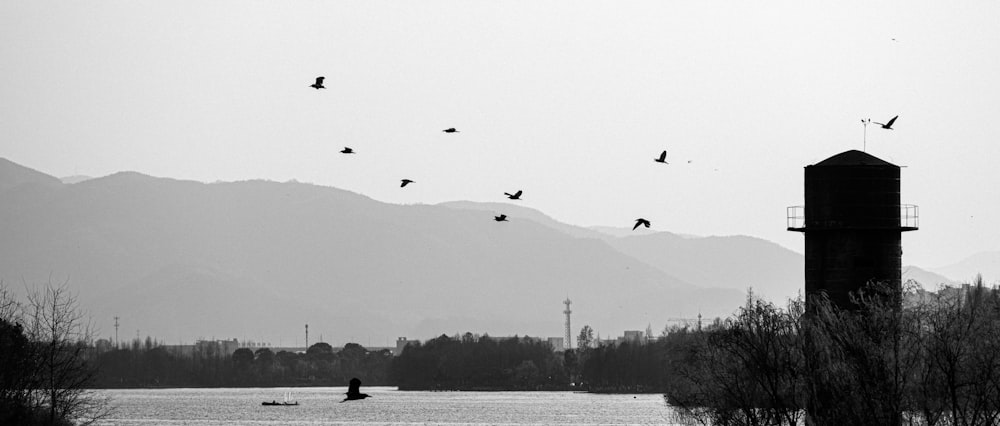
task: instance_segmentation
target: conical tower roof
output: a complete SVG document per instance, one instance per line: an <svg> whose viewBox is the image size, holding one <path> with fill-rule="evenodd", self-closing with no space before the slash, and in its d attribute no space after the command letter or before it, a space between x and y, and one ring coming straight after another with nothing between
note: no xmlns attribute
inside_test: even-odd
<svg viewBox="0 0 1000 426"><path fill-rule="evenodd" d="M899 167L895 165L864 152L856 150L850 150L830 157L814 165L815 166L866 166Z"/></svg>

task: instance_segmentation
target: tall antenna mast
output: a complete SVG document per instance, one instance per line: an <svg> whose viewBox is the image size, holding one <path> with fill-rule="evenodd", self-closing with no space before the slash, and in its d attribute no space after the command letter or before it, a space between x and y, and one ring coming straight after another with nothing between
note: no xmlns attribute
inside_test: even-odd
<svg viewBox="0 0 1000 426"><path fill-rule="evenodd" d="M562 312L566 315L565 324L565 349L572 349L570 314L572 312L570 308L572 301L568 298L562 302L566 305L566 309Z"/></svg>
<svg viewBox="0 0 1000 426"><path fill-rule="evenodd" d="M308 342L308 324L305 324L305 346L307 349L307 351L309 347Z"/></svg>

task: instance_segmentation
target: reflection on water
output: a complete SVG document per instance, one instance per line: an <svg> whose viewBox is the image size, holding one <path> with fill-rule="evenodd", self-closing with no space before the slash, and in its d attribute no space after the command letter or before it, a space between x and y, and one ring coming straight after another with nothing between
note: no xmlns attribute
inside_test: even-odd
<svg viewBox="0 0 1000 426"><path fill-rule="evenodd" d="M116 410L102 425L158 425L162 424L233 425L279 425L298 424L321 425L581 425L668 424L671 412L660 395L601 395L566 392L406 392L386 387L366 387L365 392L373 396L369 399L340 403L346 388L249 388L104 390L100 392L111 396ZM262 401L282 400L285 392L291 392L291 401L299 401L299 406L261 406Z"/></svg>

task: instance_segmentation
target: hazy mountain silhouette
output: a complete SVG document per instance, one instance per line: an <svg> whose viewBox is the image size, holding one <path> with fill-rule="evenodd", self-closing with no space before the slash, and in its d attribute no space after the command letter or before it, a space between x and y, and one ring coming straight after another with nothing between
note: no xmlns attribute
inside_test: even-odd
<svg viewBox="0 0 1000 426"><path fill-rule="evenodd" d="M1000 281L1000 251L988 251L975 254L953 264L929 269L934 272L953 278L959 282L968 283L972 281L977 274L982 274L984 281L989 284Z"/></svg>
<svg viewBox="0 0 1000 426"><path fill-rule="evenodd" d="M652 234L624 237L609 241L615 248L662 270L669 271L680 279L710 287L721 287L745 290L752 287L755 293L775 301L796 296L804 286L804 256L770 241L748 236L735 236L687 238L668 233L661 232Z"/></svg>
<svg viewBox="0 0 1000 426"><path fill-rule="evenodd" d="M925 290L934 291L941 285L949 285L953 286L961 283L960 282L936 273L914 266L909 265L902 268L902 279L904 282L911 279L917 281Z"/></svg>
<svg viewBox="0 0 1000 426"><path fill-rule="evenodd" d="M74 184L82 182L88 180L92 179L93 177L82 175L73 175L59 178L60 181L65 184Z"/></svg>
<svg viewBox="0 0 1000 426"><path fill-rule="evenodd" d="M379 202L349 191L293 182L250 181L212 184L151 177L130 171L70 184L0 158L0 275L15 291L23 282L68 281L105 336L113 334L112 317L121 316L123 339L132 337L135 330L172 342L197 338L249 338L285 344L303 343L302 324L309 323L313 342L321 333L330 343L350 340L367 345L391 344L395 336L422 338L467 331L504 335L562 336L562 299L573 299L573 332L587 323L605 336L620 335L623 329L661 328L669 317L726 316L743 302L746 286L775 299L797 294L803 276L801 255L764 240L748 237L684 237L662 232L615 237L596 230L564 224L530 208L509 204L458 202L435 205L396 205ZM486 211L506 213L512 221L499 226Z"/></svg>
<svg viewBox="0 0 1000 426"><path fill-rule="evenodd" d="M605 242L615 249L681 280L703 287L727 288L745 292L748 287L753 287L758 294L779 301L787 297L795 297L804 286L804 259L802 255L772 242L758 238L744 236L704 237L682 236L668 232L645 231L642 226L634 232L629 228L597 227L584 228L561 223L537 211L523 207L515 208L509 204L453 202L444 205L460 208L482 210L503 210L508 212L508 216L533 220L579 238L594 238Z"/></svg>
<svg viewBox="0 0 1000 426"><path fill-rule="evenodd" d="M767 240L746 236L715 236L705 237L650 230L641 227L634 232L628 227L591 226L585 228L562 223L534 209L502 203L481 203L462 201L441 204L449 207L487 211L507 211L509 216L531 220L576 237L600 239L616 249L681 280L705 287L725 288L744 291L751 286L757 294L775 301L796 297L804 287L804 255ZM928 289L934 289L940 284L954 285L958 281L914 266L904 266L903 279L914 279Z"/></svg>
<svg viewBox="0 0 1000 426"><path fill-rule="evenodd" d="M21 186L57 186L61 185L61 180L33 169L18 164L4 158L0 157L0 191L9 190Z"/></svg>
<svg viewBox="0 0 1000 426"><path fill-rule="evenodd" d="M289 343L301 334L302 324L310 323L310 331L336 343L345 339L382 344L387 336L405 335L419 338L467 330L504 334L562 336L562 301L568 294L574 301L574 329L586 323L610 336L670 317L694 314L692 306L701 306L706 315L726 315L743 301L740 291L703 289L662 272L595 239L579 239L540 223L521 220L502 226L478 212L440 206L384 204L348 191L305 184L256 181L208 184L152 177L128 171L67 186L41 173L20 178L24 168L4 164L1 176L19 176L4 180L0 197L0 234L11 237L0 241L0 277L9 283L68 280L105 335L113 333L112 316L122 316L123 327L171 341L201 337L245 337ZM471 317L479 323L475 328L465 321Z"/></svg>

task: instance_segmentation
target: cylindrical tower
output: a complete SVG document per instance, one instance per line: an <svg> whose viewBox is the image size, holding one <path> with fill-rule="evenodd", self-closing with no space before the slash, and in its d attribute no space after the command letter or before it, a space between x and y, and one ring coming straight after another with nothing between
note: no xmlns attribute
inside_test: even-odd
<svg viewBox="0 0 1000 426"><path fill-rule="evenodd" d="M788 230L805 233L805 285L807 306L811 297L824 292L840 307L851 308L849 293L858 290L871 281L886 282L898 289L901 283L901 232L917 229L917 206L900 204L900 167L863 152L852 149L805 168L805 207L789 207Z"/></svg>

